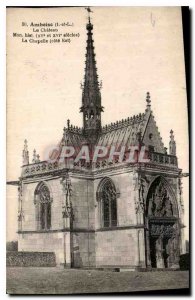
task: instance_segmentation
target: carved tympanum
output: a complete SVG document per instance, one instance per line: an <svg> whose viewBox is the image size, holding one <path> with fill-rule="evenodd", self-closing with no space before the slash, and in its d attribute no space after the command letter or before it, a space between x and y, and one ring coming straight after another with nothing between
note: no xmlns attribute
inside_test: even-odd
<svg viewBox="0 0 195 300"><path fill-rule="evenodd" d="M173 206L170 195L169 194L163 183L159 180L156 180L153 184L150 191L149 197L148 214L149 216L160 217L169 217L173 216Z"/></svg>

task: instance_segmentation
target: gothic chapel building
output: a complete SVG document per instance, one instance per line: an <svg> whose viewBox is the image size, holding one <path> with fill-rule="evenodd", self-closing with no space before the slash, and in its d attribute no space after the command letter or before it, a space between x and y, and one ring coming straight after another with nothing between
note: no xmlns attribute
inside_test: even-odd
<svg viewBox="0 0 195 300"><path fill-rule="evenodd" d="M146 97L146 108L144 112L132 117L102 127L101 116L103 109L95 59L93 35L93 27L90 18L86 26L87 34L86 63L84 81L82 88L82 104L80 111L83 116L83 128L72 126L68 120L60 145L60 150L65 145L73 146L77 153L83 145L88 145L92 150L96 145L108 147L115 146L128 148L132 145L144 145L147 150L149 161L144 163L138 161L134 163L128 162L128 149L122 161L117 158L110 162L106 157L95 162L82 160L76 161L70 169L68 160L61 161L57 158L54 162L46 161L41 161L34 151L32 164L29 160L29 154L26 140L24 145L22 170L18 188L19 193L18 200L18 237L19 251L55 252L57 264L75 268L93 267L128 268L132 269L143 268L176 268L183 248L183 205L181 187L181 171L178 167L176 152L176 145L172 129L170 133L169 152L164 146L157 127L151 107L150 93Z"/></svg>

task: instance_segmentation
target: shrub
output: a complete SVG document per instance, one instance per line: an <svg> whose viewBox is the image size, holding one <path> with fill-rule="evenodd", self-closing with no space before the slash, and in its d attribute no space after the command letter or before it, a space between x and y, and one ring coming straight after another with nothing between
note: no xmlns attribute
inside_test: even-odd
<svg viewBox="0 0 195 300"><path fill-rule="evenodd" d="M6 263L8 267L52 267L56 266L56 262L55 253L51 252L7 252L6 259Z"/></svg>
<svg viewBox="0 0 195 300"><path fill-rule="evenodd" d="M180 264L180 269L183 270L189 270L190 260L189 253L184 254L180 255L179 266Z"/></svg>
<svg viewBox="0 0 195 300"><path fill-rule="evenodd" d="M10 241L6 243L6 250L9 251L18 251L18 241Z"/></svg>

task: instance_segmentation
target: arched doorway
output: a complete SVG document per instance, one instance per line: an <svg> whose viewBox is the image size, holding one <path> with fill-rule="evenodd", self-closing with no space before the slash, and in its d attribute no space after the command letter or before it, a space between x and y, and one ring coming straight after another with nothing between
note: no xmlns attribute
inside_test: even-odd
<svg viewBox="0 0 195 300"><path fill-rule="evenodd" d="M147 235L148 261L152 268L169 268L178 266L179 252L179 225L178 220L179 216L178 214L177 203L173 192L169 185L163 177L157 177L152 183L149 189L147 197L146 206L146 222L148 230Z"/></svg>

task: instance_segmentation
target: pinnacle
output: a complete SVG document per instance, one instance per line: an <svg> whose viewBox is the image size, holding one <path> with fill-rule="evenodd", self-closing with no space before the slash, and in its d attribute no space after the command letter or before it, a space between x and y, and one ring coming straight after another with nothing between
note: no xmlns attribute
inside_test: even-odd
<svg viewBox="0 0 195 300"><path fill-rule="evenodd" d="M146 95L147 108L150 108L151 104L151 99L150 94L148 91Z"/></svg>

